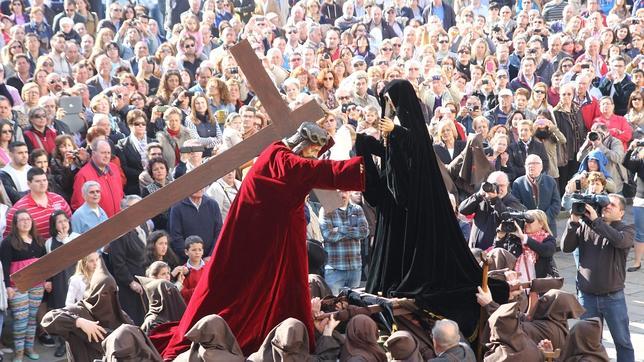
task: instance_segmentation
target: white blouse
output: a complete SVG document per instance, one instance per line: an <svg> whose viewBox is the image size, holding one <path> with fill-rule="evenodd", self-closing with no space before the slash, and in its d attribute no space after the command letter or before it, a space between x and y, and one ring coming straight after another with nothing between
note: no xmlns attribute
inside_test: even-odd
<svg viewBox="0 0 644 362"><path fill-rule="evenodd" d="M71 278L70 277L68 290L65 303L65 306L68 307L75 305L80 300L84 299L84 294L87 286L83 280L83 276L78 274L74 274Z"/></svg>

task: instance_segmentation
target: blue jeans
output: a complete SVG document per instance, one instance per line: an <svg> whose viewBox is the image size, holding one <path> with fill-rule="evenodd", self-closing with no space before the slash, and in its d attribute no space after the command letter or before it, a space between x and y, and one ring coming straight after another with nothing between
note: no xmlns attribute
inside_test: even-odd
<svg viewBox="0 0 644 362"><path fill-rule="evenodd" d="M359 286L360 282L361 272L361 268L354 269L350 270L342 270L334 269L327 265L325 269L325 279L331 290L334 295L338 295L339 291L344 287L355 288Z"/></svg>
<svg viewBox="0 0 644 362"><path fill-rule="evenodd" d="M617 362L634 362L634 349L631 342L629 327L629 321L624 293L622 290L616 292L600 296L586 293L579 291L578 299L586 311L581 317L583 319L594 317L598 317L606 321L615 345L617 353Z"/></svg>
<svg viewBox="0 0 644 362"><path fill-rule="evenodd" d="M634 225L635 223L636 228L636 232L635 241L637 242L644 243L644 207L633 207Z"/></svg>

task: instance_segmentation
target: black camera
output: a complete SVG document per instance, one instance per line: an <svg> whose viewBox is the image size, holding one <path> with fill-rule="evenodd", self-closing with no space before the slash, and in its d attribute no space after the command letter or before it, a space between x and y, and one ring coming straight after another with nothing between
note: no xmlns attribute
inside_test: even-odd
<svg viewBox="0 0 644 362"><path fill-rule="evenodd" d="M595 131L592 131L588 133L588 139L591 141L596 141L600 139L600 137L599 133Z"/></svg>
<svg viewBox="0 0 644 362"><path fill-rule="evenodd" d="M228 70L231 75L235 75L239 73L239 68L237 67L230 67Z"/></svg>
<svg viewBox="0 0 644 362"><path fill-rule="evenodd" d="M187 91L184 93L186 97L192 97L196 94L192 91Z"/></svg>
<svg viewBox="0 0 644 362"><path fill-rule="evenodd" d="M572 204L571 213L578 216L583 216L586 211L585 205L589 205L596 210L598 215L601 215L602 209L610 203L610 200L607 195L601 194L587 194L573 193L571 196Z"/></svg>
<svg viewBox="0 0 644 362"><path fill-rule="evenodd" d="M481 187L484 192L489 193L498 193L498 185L495 183L493 183L485 181L486 182L483 182Z"/></svg>
<svg viewBox="0 0 644 362"><path fill-rule="evenodd" d="M526 222L530 223L534 221L532 217L525 212L512 210L514 211L506 211L501 214L502 221L500 226L500 230L507 233L511 233L517 231L515 223L519 225L519 227L523 229Z"/></svg>

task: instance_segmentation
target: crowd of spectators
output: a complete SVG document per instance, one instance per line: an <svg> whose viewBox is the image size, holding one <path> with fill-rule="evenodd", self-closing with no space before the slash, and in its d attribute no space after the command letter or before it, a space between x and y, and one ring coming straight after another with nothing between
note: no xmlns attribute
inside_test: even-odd
<svg viewBox="0 0 644 362"><path fill-rule="evenodd" d="M598 228L600 244L615 247L611 261L618 269L603 286L579 285L581 302L622 291L625 271L638 272L644 252L644 54L644 7L641 0L535 0L323 0L204 0L152 2L66 0L62 2L10 0L0 3L0 229L5 237L1 245L0 328L6 316L12 325L2 352L14 351L16 360L38 357L33 344L58 345L57 356L65 352L64 340L51 337L36 323L47 310L69 306L82 299L96 264L96 253L81 259L76 266L24 292L15 289L8 275L34 261L249 137L272 122L228 49L246 38L284 99L293 108L313 98L325 108L326 116L317 122L334 138L340 129L381 138L379 91L392 79L406 79L414 85L439 160L450 171L469 154L481 153L472 167L488 171L475 181L453 178L455 212L472 250L502 247L514 253L523 278L558 276L553 257L560 241L564 252L574 252L577 263L589 257L581 243ZM146 306L139 302L144 290L137 276L169 278L187 301L211 252L250 162L141 225L99 251L116 280L122 307L137 325L143 324ZM376 228L375 210L356 193L342 193L343 207L318 213L319 205L308 205L309 236L329 257L322 271L335 295L344 287L357 287L368 274L370 243ZM603 209L578 213L579 197L596 195L595 202L608 209L607 223L597 228ZM627 324L613 335L621 361L632 351ZM508 213L528 211L515 230L501 227ZM561 212L572 214L567 230L556 229L556 219ZM636 230L621 224L624 212L632 212ZM624 265L632 243L636 252L632 266ZM624 325L624 320L607 318L609 326ZM618 222L619 242L609 227ZM607 311L592 311L593 316L605 316ZM608 264L593 264L592 268L606 268Z"/></svg>

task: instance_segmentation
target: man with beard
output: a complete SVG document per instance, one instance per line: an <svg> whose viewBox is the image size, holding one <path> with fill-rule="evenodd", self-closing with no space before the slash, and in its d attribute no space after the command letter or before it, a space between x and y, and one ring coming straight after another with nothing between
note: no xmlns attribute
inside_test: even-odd
<svg viewBox="0 0 644 362"><path fill-rule="evenodd" d="M468 248L453 211L427 128L424 122L419 101L411 83L405 80L395 80L386 86L380 95L382 106L395 111L399 125L386 118L380 121L380 129L387 134L386 147L371 137L359 134L356 140L356 153L365 157L367 179L365 197L370 204L377 206L378 222L376 231L369 279L366 286L367 292L388 297L413 297L419 307L455 320L463 329L464 335L470 335L474 330L479 311L475 301L467 297L467 293L475 291L481 280L481 270ZM507 287L502 283L490 282L493 293L507 296ZM373 162L372 154L381 156L383 166L380 172Z"/></svg>
<svg viewBox="0 0 644 362"><path fill-rule="evenodd" d="M306 223L304 207L305 197L313 188L355 190L363 190L363 173L362 158L358 157L345 161L315 160L328 138L326 132L313 123L305 122L293 136L272 144L261 153L245 178L238 193L229 210L228 220L247 220L243 223L227 222L223 227L211 260L206 264L204 273L192 296L185 314L180 322L161 326L151 333L151 338L166 360L170 360L189 347L190 343L184 337L187 331L204 316L215 313L225 319L234 333L245 355L256 351L270 330L285 319L293 317L307 324L310 346L315 344L307 275Z"/></svg>

